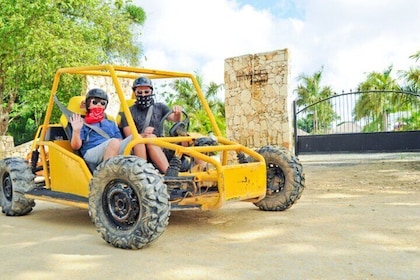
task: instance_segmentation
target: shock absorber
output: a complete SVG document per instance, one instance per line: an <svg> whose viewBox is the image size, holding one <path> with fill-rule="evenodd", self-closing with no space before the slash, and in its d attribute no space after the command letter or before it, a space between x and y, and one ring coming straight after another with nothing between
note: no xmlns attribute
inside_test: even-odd
<svg viewBox="0 0 420 280"><path fill-rule="evenodd" d="M33 150L31 156L31 163L32 171L34 174L42 169L42 167L37 167L37 165L39 158L39 152L36 148L36 150Z"/></svg>
<svg viewBox="0 0 420 280"><path fill-rule="evenodd" d="M167 176L176 177L178 176L180 170L181 164L181 160L178 156L174 155L170 161L169 166L165 175Z"/></svg>

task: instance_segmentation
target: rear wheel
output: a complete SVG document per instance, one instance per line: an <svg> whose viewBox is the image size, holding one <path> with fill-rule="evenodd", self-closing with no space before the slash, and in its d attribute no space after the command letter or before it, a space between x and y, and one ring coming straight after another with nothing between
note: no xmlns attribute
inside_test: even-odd
<svg viewBox="0 0 420 280"><path fill-rule="evenodd" d="M2 212L9 216L21 216L30 213L35 205L34 200L26 198L24 194L34 188L34 176L28 163L22 158L6 158L0 161L0 178L1 182L0 191L0 205L2 208Z"/></svg>
<svg viewBox="0 0 420 280"><path fill-rule="evenodd" d="M265 146L260 149L257 152L263 156L266 162L267 176L267 190L265 198L254 204L262 210L271 211L282 211L289 208L300 198L304 188L305 181L301 163L298 160L289 150L272 146Z"/></svg>
<svg viewBox="0 0 420 280"><path fill-rule="evenodd" d="M146 246L159 237L165 230L169 220L170 210L169 197L166 186L163 182L163 178L153 166L142 159L134 156L118 156L109 159L98 166L94 173L90 184L89 207L89 213L92 221L105 241L116 247L126 249L140 249Z"/></svg>

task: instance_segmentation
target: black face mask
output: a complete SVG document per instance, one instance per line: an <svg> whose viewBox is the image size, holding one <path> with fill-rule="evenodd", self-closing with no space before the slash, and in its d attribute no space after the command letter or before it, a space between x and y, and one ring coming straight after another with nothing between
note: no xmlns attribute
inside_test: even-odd
<svg viewBox="0 0 420 280"><path fill-rule="evenodd" d="M141 95L136 95L137 105L141 111L147 109L154 104L154 100L153 96L155 96L152 94L150 95L143 96Z"/></svg>

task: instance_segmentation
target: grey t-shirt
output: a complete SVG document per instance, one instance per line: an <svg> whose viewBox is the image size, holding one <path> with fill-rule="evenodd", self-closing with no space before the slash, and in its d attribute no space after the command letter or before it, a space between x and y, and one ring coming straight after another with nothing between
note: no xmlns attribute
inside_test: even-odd
<svg viewBox="0 0 420 280"><path fill-rule="evenodd" d="M163 127L159 127L162 119L165 115L171 111L167 105L163 103L154 103L153 108L153 112L148 126L154 127L155 129L154 134L159 137L163 136ZM145 124L145 120L147 115L148 109L142 110L135 104L130 107L130 111L132 115L138 131L140 133L142 132ZM127 120L124 114L122 114L121 119L121 127L123 128L128 126Z"/></svg>

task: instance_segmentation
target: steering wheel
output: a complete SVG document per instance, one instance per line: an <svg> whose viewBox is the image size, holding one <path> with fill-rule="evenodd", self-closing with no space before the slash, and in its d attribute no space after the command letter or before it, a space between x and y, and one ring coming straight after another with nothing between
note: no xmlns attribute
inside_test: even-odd
<svg viewBox="0 0 420 280"><path fill-rule="evenodd" d="M168 135L172 137L179 136L184 136L186 135L189 128L190 122L188 114L183 110L181 112L183 116L183 120L180 121L175 123L171 126L168 123L170 122L164 122L166 121L168 116L174 112L172 111L169 112L163 116L159 125L159 127L163 127L163 136L168 136Z"/></svg>

